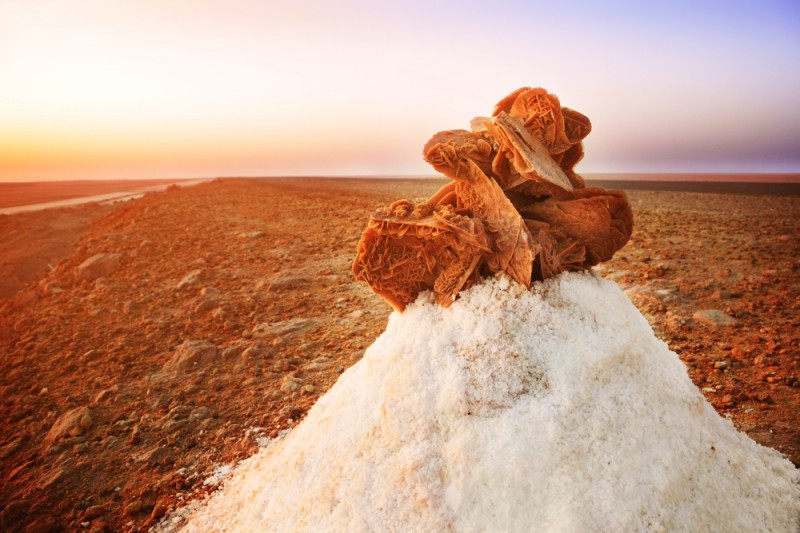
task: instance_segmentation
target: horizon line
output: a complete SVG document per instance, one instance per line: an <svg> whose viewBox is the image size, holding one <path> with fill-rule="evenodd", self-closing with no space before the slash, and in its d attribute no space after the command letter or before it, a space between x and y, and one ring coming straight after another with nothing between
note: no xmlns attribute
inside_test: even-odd
<svg viewBox="0 0 800 533"><path fill-rule="evenodd" d="M193 181L200 180L209 181L219 179L394 179L448 179L443 174L416 174L412 173L386 174L343 174L333 173L331 174L305 174L237 175L174 177L131 178L122 177L96 178L89 178L71 177L59 179L31 179L27 178L11 179L0 179L1 184L25 183L105 182L144 182ZM730 172L716 171L712 172L692 171L681 171L671 172L657 171L635 172L628 171L624 172L604 171L577 173L588 180L612 180L616 177L621 180L626 180L637 177L716 177L769 177L792 178L800 183L800 171L766 172Z"/></svg>

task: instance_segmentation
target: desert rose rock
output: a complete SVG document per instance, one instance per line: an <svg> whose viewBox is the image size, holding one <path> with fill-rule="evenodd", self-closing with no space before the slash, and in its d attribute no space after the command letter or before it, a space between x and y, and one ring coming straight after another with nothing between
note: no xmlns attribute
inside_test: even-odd
<svg viewBox="0 0 800 533"><path fill-rule="evenodd" d="M583 156L582 140L592 128L587 117L561 105L557 97L540 88L521 88L497 103L492 116L472 119L472 131L454 130L436 133L423 148L424 159L452 181L427 200L400 200L374 213L359 243L352 272L400 312L425 289L431 289L440 305L449 306L459 293L482 277L503 271L523 286L568 271L584 270L609 259L628 242L634 224L631 209L624 192L585 187L584 181L573 169Z"/></svg>

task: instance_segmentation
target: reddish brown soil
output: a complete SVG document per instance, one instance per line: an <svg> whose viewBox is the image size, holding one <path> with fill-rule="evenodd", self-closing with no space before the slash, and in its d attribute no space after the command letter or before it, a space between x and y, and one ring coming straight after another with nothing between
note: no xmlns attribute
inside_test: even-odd
<svg viewBox="0 0 800 533"><path fill-rule="evenodd" d="M88 204L84 206L22 213L12 216L0 216L0 236L2 236L2 252L0 252L0 298L8 298L33 281L40 279L62 259L70 256L77 244L91 228L93 222L114 209L111 205Z"/></svg>
<svg viewBox="0 0 800 533"><path fill-rule="evenodd" d="M303 180L225 180L158 193L111 207L90 206L0 217L3 277L18 281L6 283L7 299L0 302L0 531L143 530L170 510L211 489L203 483L217 467L252 455L261 441L295 424L382 330L391 309L351 276L350 269L356 243L372 209L397 198L430 195L442 182L431 180ZM686 361L688 372L715 407L759 442L776 448L800 464L800 345L797 320L800 285L800 198L636 192L630 194L637 222L632 242L598 273L621 284L661 336ZM177 370L171 365L185 340L207 340L217 354ZM120 254L118 267L98 279L80 279L78 265L98 253ZM85 417L57 439L47 434L65 412L83 407ZM721 310L737 320L734 326L707 326L692 315L703 309Z"/></svg>

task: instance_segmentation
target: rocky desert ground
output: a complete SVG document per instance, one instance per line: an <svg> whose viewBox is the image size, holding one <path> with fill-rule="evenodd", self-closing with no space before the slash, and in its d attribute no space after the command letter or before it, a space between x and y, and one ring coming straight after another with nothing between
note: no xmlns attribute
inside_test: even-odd
<svg viewBox="0 0 800 533"><path fill-rule="evenodd" d="M189 187L175 187L123 203L82 206L0 216L0 428L0 529L7 531L145 531L171 511L213 490L228 467L293 427L345 369L358 360L384 326L391 308L349 273L355 247L372 209L401 197L428 197L444 182L437 180L300 179L243 180L225 179ZM800 342L797 317L800 300L800 197L630 191L636 224L631 242L597 273L620 284L657 332L683 360L691 377L717 410L759 443L776 448L800 466Z"/></svg>

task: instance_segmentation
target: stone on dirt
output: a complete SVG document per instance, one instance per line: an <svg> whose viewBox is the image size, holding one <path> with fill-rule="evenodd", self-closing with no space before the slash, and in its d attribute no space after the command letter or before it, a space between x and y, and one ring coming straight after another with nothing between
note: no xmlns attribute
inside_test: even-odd
<svg viewBox="0 0 800 533"><path fill-rule="evenodd" d="M120 265L121 261L121 254L117 253L99 253L89 258L76 268L76 274L79 279L91 281L100 278L107 277L113 273Z"/></svg>
<svg viewBox="0 0 800 533"><path fill-rule="evenodd" d="M74 476L76 473L76 469L69 467L57 467L41 479L38 486L39 489L45 490L60 483L68 478Z"/></svg>
<svg viewBox="0 0 800 533"><path fill-rule="evenodd" d="M92 505L86 509L83 516L85 520L92 520L107 513L109 510L108 506L102 505Z"/></svg>
<svg viewBox="0 0 800 533"><path fill-rule="evenodd" d="M0 448L0 460L5 459L15 452L20 448L22 444L22 438L17 438Z"/></svg>
<svg viewBox="0 0 800 533"><path fill-rule="evenodd" d="M185 340L176 350L171 358L162 367L163 371L176 373L185 372L189 372L216 359L218 352L217 347L212 343L206 340Z"/></svg>
<svg viewBox="0 0 800 533"><path fill-rule="evenodd" d="M82 435L93 426L93 422L90 411L88 407L83 406L68 411L58 418L49 431L45 439L45 444L49 446L57 441L67 437L74 437Z"/></svg>
<svg viewBox="0 0 800 533"><path fill-rule="evenodd" d="M712 327L720 327L733 326L737 323L736 319L732 317L720 310L709 309L707 310L701 310L694 313L693 318L702 323Z"/></svg>
<svg viewBox="0 0 800 533"><path fill-rule="evenodd" d="M247 232L239 233L239 237L245 239L254 239L259 238L264 236L266 234L262 231L251 231Z"/></svg>
<svg viewBox="0 0 800 533"><path fill-rule="evenodd" d="M221 301L219 299L212 297L203 297L195 307L194 312L199 314L208 312L217 308L221 305Z"/></svg>
<svg viewBox="0 0 800 533"><path fill-rule="evenodd" d="M299 390L303 384L301 380L296 377L291 375L284 376L281 386L281 390L284 392L293 392Z"/></svg>
<svg viewBox="0 0 800 533"><path fill-rule="evenodd" d="M135 461L153 465L158 465L162 466L170 463L174 461L174 457L175 455L173 450L166 446L157 446L133 457Z"/></svg>
<svg viewBox="0 0 800 533"><path fill-rule="evenodd" d="M252 335L255 337L278 336L290 334L298 334L306 331L317 325L319 320L307 318L294 318L278 322L270 323L262 323L253 328Z"/></svg>
<svg viewBox="0 0 800 533"><path fill-rule="evenodd" d="M181 279L176 286L176 289L180 290L186 288L197 286L200 282L203 276L203 272L201 269L197 269L190 272Z"/></svg>

